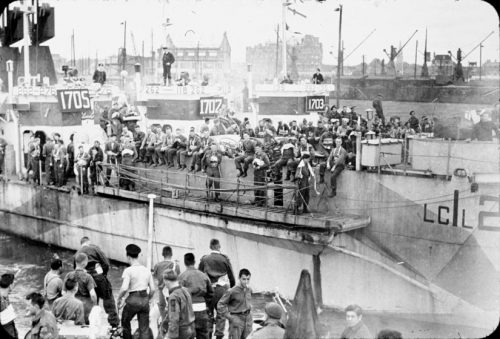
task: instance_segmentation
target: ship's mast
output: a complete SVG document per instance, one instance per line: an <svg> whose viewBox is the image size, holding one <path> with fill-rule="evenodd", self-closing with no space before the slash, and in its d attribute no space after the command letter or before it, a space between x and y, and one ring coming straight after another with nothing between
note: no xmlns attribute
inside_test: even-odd
<svg viewBox="0 0 500 339"><path fill-rule="evenodd" d="M284 78L287 74L287 53L286 32L286 14L287 8L290 4L287 0L283 0L282 7L282 32L281 30L282 36L282 71L283 76Z"/></svg>

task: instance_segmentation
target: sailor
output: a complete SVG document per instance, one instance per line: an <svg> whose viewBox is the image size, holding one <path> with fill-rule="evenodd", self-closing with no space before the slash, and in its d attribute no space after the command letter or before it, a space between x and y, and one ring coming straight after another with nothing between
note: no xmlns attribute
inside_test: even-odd
<svg viewBox="0 0 500 339"><path fill-rule="evenodd" d="M73 138L74 140L74 134L70 134L70 141L66 148L66 159L67 163L65 167L65 177L68 178L73 178L75 177L74 168L75 158L74 160L75 152Z"/></svg>
<svg viewBox="0 0 500 339"><path fill-rule="evenodd" d="M1 326L8 335L13 338L18 338L18 333L14 321L16 317L16 314L12 304L10 303L9 299L9 295L12 290L12 286L15 277L14 274L8 273L4 273L0 278L0 314Z"/></svg>
<svg viewBox="0 0 500 339"><path fill-rule="evenodd" d="M313 74L312 79L312 83L315 84L322 84L324 80L319 68L317 68L316 73Z"/></svg>
<svg viewBox="0 0 500 339"><path fill-rule="evenodd" d="M78 181L81 182L83 189L83 194L88 194L88 181L87 170L90 158L87 152L85 152L83 147L81 144L78 148L78 154L76 155L75 162L77 170L78 176Z"/></svg>
<svg viewBox="0 0 500 339"><path fill-rule="evenodd" d="M280 305L274 302L270 302L265 305L264 311L265 311L266 318L264 322L261 327L252 332L248 338L251 339L266 339L283 338L285 331L284 325L280 322L282 315L282 309Z"/></svg>
<svg viewBox="0 0 500 339"><path fill-rule="evenodd" d="M195 323L196 339L209 339L210 317L207 310L212 300L214 292L210 280L206 274L200 271L195 268L195 257L193 253L186 253L184 256L184 262L186 269L179 277L179 281L180 285L188 289L191 295L194 314L195 316Z"/></svg>
<svg viewBox="0 0 500 339"><path fill-rule="evenodd" d="M214 323L216 326L215 335L217 339L222 339L224 335L225 319L219 312L217 308L217 304L221 297L229 288L235 286L235 281L231 264L228 257L220 252L220 243L218 239L212 239L210 242L210 247L211 253L202 257L200 261L198 269L207 274L212 284L214 291L214 296L211 303L210 302L208 312L211 316L210 334L208 338L212 337ZM217 315L214 322L213 315L217 309Z"/></svg>
<svg viewBox="0 0 500 339"><path fill-rule="evenodd" d="M45 172L45 180L47 185L50 185L54 183L55 179L52 152L54 148L54 143L52 139L53 138L48 137L46 138L46 142L44 145L42 149L42 157L44 162Z"/></svg>
<svg viewBox="0 0 500 339"><path fill-rule="evenodd" d="M410 117L408 121L410 128L411 128L417 133L421 132L420 131L420 126L418 118L415 116L415 112L413 110L409 112L410 116Z"/></svg>
<svg viewBox="0 0 500 339"><path fill-rule="evenodd" d="M187 149L185 150L180 152L180 170L183 170L187 168L186 162L186 158L189 157L193 157L193 161L194 163L194 159L193 154L198 152L200 150L201 146L201 142L200 138L195 132L195 127L191 127L190 129L189 136L187 142Z"/></svg>
<svg viewBox="0 0 500 339"><path fill-rule="evenodd" d="M372 335L362 320L362 310L360 306L356 305L350 305L345 308L347 326L342 333L341 336L342 339L367 338L372 338Z"/></svg>
<svg viewBox="0 0 500 339"><path fill-rule="evenodd" d="M149 303L154 294L155 288L153 278L151 272L144 266L139 263L138 257L141 250L137 245L133 244L126 245L126 251L127 261L131 265L124 270L122 275L123 281L117 300L117 306L119 310L123 304L123 297L128 293L122 313L121 323L123 330L123 339L132 339L131 324L132 318L137 314L139 330L139 338L144 339L149 338L150 333L149 324L149 315L150 307Z"/></svg>
<svg viewBox="0 0 500 339"><path fill-rule="evenodd" d="M119 326L119 320L111 284L107 277L110 268L110 264L109 260L99 246L93 244L87 236L83 236L80 241L81 247L75 254L75 258L78 253L82 253L86 254L88 261L86 268L87 273L91 275L95 283L95 290L97 297L97 304L101 298L102 299L104 309L108 316L108 321L111 327L115 328Z"/></svg>
<svg viewBox="0 0 500 339"><path fill-rule="evenodd" d="M217 309L220 314L229 320L229 338L234 339L244 339L251 333L253 321L251 311L251 297L252 291L249 285L251 274L248 269L242 268L239 273L239 283L227 291L218 302Z"/></svg>
<svg viewBox="0 0 500 339"><path fill-rule="evenodd" d="M254 173L254 187L260 187L255 189L255 198L254 202L256 206L265 206L267 202L267 189L263 189L262 187L266 182L266 171L270 164L269 159L267 155L263 150L262 146L258 145L255 148L255 157L253 161Z"/></svg>
<svg viewBox="0 0 500 339"><path fill-rule="evenodd" d="M167 134L166 133L162 128L158 127L156 129L156 137L152 147L154 148L154 152L152 154L153 163L153 167L159 166L163 164L162 161L164 158L164 153L162 153L162 149L165 150L165 146Z"/></svg>
<svg viewBox="0 0 500 339"><path fill-rule="evenodd" d="M383 125L385 125L385 119L383 111L382 102L382 98L383 98L382 94L377 94L376 98L372 101L372 106L375 110L376 112L376 116L381 120Z"/></svg>
<svg viewBox="0 0 500 339"><path fill-rule="evenodd" d="M327 160L326 168L331 171L330 181L331 189L329 197L334 197L336 194L336 186L337 188L336 182L337 178L344 169L347 157L347 152L342 146L342 138L338 136L335 140L336 147L332 150Z"/></svg>
<svg viewBox="0 0 500 339"><path fill-rule="evenodd" d="M311 184L310 179L313 178L313 185L315 188L315 176L314 171L310 164L310 154L306 152L302 152L301 160L297 167L296 173L296 177L298 182L298 195L296 198L297 213L310 213L309 208L310 188ZM303 206L302 210L299 212L301 205Z"/></svg>
<svg viewBox="0 0 500 339"><path fill-rule="evenodd" d="M180 286L177 274L172 270L168 270L163 273L163 280L169 292L168 301L168 313L167 318L164 323L163 328L168 331L166 338L190 339L194 339L196 333L195 328L195 315L193 308L191 295L188 289Z"/></svg>
<svg viewBox="0 0 500 339"><path fill-rule="evenodd" d="M168 50L168 47L164 46L163 49L162 66L163 64L163 79L165 87L167 84L167 78L168 80L168 84L170 87L171 83L171 67L174 62L175 62L175 58L172 53Z"/></svg>
<svg viewBox="0 0 500 339"><path fill-rule="evenodd" d="M155 150L154 144L156 143L157 134L156 133L156 128L155 126L151 126L149 127L148 127L146 135L142 142L140 149L140 150L143 154L143 160L146 166L154 164L153 163L153 158Z"/></svg>
<svg viewBox="0 0 500 339"><path fill-rule="evenodd" d="M141 131L140 125L136 125L134 129L133 136L133 138L136 149L139 153L138 154L138 158L134 161L138 162L142 162L144 158L144 151L139 152L140 149L141 151L141 146L143 141L145 137L145 133Z"/></svg>
<svg viewBox="0 0 500 339"><path fill-rule="evenodd" d="M25 338L58 338L58 330L57 321L53 313L45 309L44 306L45 301L42 295L36 292L32 292L26 296L26 300L29 300L30 302L29 308L27 314L29 316L33 316L32 323L32 327L30 331L26 334Z"/></svg>
<svg viewBox="0 0 500 339"><path fill-rule="evenodd" d="M245 131L243 134L243 139L241 143L241 148L242 152L235 158L235 162L236 168L238 171L237 177L246 177L249 164L253 162L255 154L255 147L256 143L250 139L249 133Z"/></svg>
<svg viewBox="0 0 500 339"><path fill-rule="evenodd" d="M94 305L97 305L97 297L95 289L96 285L94 280L91 275L87 273L85 269L88 264L88 258L86 254L82 252L75 254L75 270L67 273L64 280L64 285L67 279L71 279L77 281L78 285L78 290L75 296L80 300L81 300L84 306L84 311L85 323L88 324L89 322L88 317L91 310Z"/></svg>
<svg viewBox="0 0 500 339"><path fill-rule="evenodd" d="M60 297L61 297L63 288L63 282L60 276L62 272L62 261L59 259L53 259L50 264L51 270L45 275L43 284L44 288L44 293L47 303L50 308L55 300Z"/></svg>
<svg viewBox="0 0 500 339"><path fill-rule="evenodd" d="M173 148L174 141L174 137L172 131L172 127L169 125L165 125L164 128L164 133L162 136L162 142L159 147L156 151L161 163L166 164L164 165L169 165L168 161L167 152L169 149Z"/></svg>
<svg viewBox="0 0 500 339"><path fill-rule="evenodd" d="M75 325L85 325L84 310L83 302L76 298L75 295L78 290L78 284L75 280L71 279L67 279L65 283L64 288L65 294L61 297L56 300L53 304L52 311L54 315L58 320L62 321L67 320L73 320Z"/></svg>
<svg viewBox="0 0 500 339"><path fill-rule="evenodd" d="M215 201L219 201L220 192L216 191L220 189L220 181L221 175L220 166L222 159L220 152L210 156L209 161L209 165L206 169L207 178L206 182L207 190L207 198L210 199L210 190L212 189L216 190L215 193Z"/></svg>

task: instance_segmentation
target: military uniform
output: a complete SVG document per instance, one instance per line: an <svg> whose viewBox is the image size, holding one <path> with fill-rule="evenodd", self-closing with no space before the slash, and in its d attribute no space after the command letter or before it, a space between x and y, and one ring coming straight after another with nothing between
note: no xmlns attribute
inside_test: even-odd
<svg viewBox="0 0 500 339"><path fill-rule="evenodd" d="M266 181L266 170L269 166L270 162L268 156L263 151L255 155L254 164L254 186L258 187L264 185ZM260 188L255 190L255 204L258 206L264 206L266 203L267 190Z"/></svg>
<svg viewBox="0 0 500 339"><path fill-rule="evenodd" d="M78 290L75 296L78 299L83 303L84 307L84 313L85 323L88 325L89 321L88 317L93 306L94 305L90 295L90 291L96 287L95 282L91 275L89 274L83 269L77 267L74 271L67 273L64 280L64 286L68 279L74 279L78 284Z"/></svg>
<svg viewBox="0 0 500 339"><path fill-rule="evenodd" d="M253 333L252 331L251 335L247 338L252 339L280 339L284 337L285 330L281 324L277 323L273 323L271 324L265 324L260 328L256 329Z"/></svg>
<svg viewBox="0 0 500 339"><path fill-rule="evenodd" d="M2 319L2 323L1 325L6 333L7 333L13 338L17 338L18 334L17 330L15 326L15 315L13 307L10 303L7 295L0 295L0 312ZM8 320L4 320L7 316L11 319Z"/></svg>
<svg viewBox="0 0 500 339"><path fill-rule="evenodd" d="M243 140L242 143L242 150L244 154L240 155L235 158L235 162L236 168L241 173L246 176L249 165L254 160L255 150L255 143L253 140L249 139L247 140ZM243 162L243 167L242 165Z"/></svg>
<svg viewBox="0 0 500 339"><path fill-rule="evenodd" d="M252 290L248 287L245 288L238 284L227 291L219 301L217 307L218 312L228 319L230 324L229 331L229 339L244 339L251 333L253 321L251 311L251 296Z"/></svg>
<svg viewBox="0 0 500 339"><path fill-rule="evenodd" d="M42 156L44 160L45 176L45 180L47 185L48 185L52 184L55 180L54 169L53 161L52 152L54 148L54 144L52 142L48 142L43 146L42 151Z"/></svg>
<svg viewBox="0 0 500 339"><path fill-rule="evenodd" d="M201 258L198 269L207 274L214 290L214 296L210 304L208 305L209 309L209 314L213 315L216 310L217 310L217 315L214 321L212 317L211 333L212 332L214 322L216 326L215 335L222 337L224 334L225 322L225 318L221 315L217 309L217 305L218 302L224 293L231 287L235 285L235 279L233 273L231 264L228 257L218 251L213 251L208 255L206 255Z"/></svg>
<svg viewBox="0 0 500 339"><path fill-rule="evenodd" d="M84 308L83 303L68 292L63 296L54 301L52 308L52 312L58 320L73 320L75 325L85 325Z"/></svg>
<svg viewBox="0 0 500 339"><path fill-rule="evenodd" d="M189 292L185 287L177 286L168 292L170 292L168 299L168 331L167 338L192 339L195 337L195 314L194 314L191 296Z"/></svg>
<svg viewBox="0 0 500 339"><path fill-rule="evenodd" d="M108 316L108 322L113 327L117 327L119 324L119 319L111 284L107 277L110 266L109 260L108 259L97 245L87 243L80 248L75 255L79 253L83 253L87 255L88 259L88 264L86 268L87 272L91 275L95 283L95 290L98 300L102 298L104 309Z"/></svg>
<svg viewBox="0 0 500 339"><path fill-rule="evenodd" d="M207 189L207 197L210 198L210 189L220 190L220 177L221 179L220 164L223 157L219 154L215 155L211 155L209 159L210 165L206 169L207 179L206 183ZM220 194L217 190L215 193L215 199L218 201Z"/></svg>
<svg viewBox="0 0 500 339"><path fill-rule="evenodd" d="M164 260L159 262L154 266L153 271L153 277L157 279L158 283L159 295L159 300L158 305L160 313L162 318L164 318L166 314L166 297L168 297L168 293L164 293L164 287L165 289L163 278L163 272L170 269L175 271L177 275L180 274L180 268L178 264L171 260Z"/></svg>
<svg viewBox="0 0 500 339"><path fill-rule="evenodd" d="M87 171L90 158L90 157L87 152L83 152L76 155L76 163L78 175L78 181L81 182L83 188L83 192L81 193L88 193L88 180Z"/></svg>
<svg viewBox="0 0 500 339"><path fill-rule="evenodd" d="M192 267L188 267L179 277L179 281L180 285L188 289L191 295L194 314L195 316L195 323L196 339L209 339L209 335L210 319L208 313L207 306L211 303L214 293L210 280L206 274Z"/></svg>
<svg viewBox="0 0 500 339"><path fill-rule="evenodd" d="M40 149L40 145L36 143L32 143L30 147L29 152L31 159L30 165L31 169L33 172L33 178L35 183L41 184L40 181L40 153L41 153Z"/></svg>

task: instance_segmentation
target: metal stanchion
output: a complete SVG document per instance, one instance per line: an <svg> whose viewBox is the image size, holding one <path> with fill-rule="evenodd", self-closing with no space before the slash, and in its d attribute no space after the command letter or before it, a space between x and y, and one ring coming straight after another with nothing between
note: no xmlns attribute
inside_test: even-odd
<svg viewBox="0 0 500 339"><path fill-rule="evenodd" d="M148 236L147 257L147 265L148 270L150 270L152 266L152 257L153 249L152 251L153 241L153 236L154 230L153 232L154 220L154 200L157 196L154 194L148 194L147 196L149 200L149 206L148 227Z"/></svg>

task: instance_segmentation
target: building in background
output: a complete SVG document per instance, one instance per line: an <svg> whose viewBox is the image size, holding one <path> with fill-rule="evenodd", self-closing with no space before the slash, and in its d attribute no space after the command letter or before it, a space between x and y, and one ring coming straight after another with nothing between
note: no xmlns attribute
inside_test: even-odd
<svg viewBox="0 0 500 339"><path fill-rule="evenodd" d="M231 71L231 48L225 31L220 43L214 42L212 43L204 41L194 41L174 42L169 35L166 40L166 47L168 47L175 58L175 62L172 67L172 77L177 80L183 72L188 72L191 80L201 83L204 77L208 77L210 83L217 82L223 82L225 77L229 75ZM162 71L162 60L163 52L161 48L157 52L157 70Z"/></svg>
<svg viewBox="0 0 500 339"><path fill-rule="evenodd" d="M287 71L291 76L292 80L296 82L302 80L310 80L317 67L322 68L323 50L322 44L317 37L310 35L305 35L298 40L292 39L287 44ZM252 74L255 82L270 82L276 77L281 77L282 61L281 55L282 51L281 42L279 44L268 42L246 48L246 63L252 65Z"/></svg>

